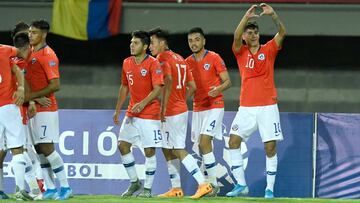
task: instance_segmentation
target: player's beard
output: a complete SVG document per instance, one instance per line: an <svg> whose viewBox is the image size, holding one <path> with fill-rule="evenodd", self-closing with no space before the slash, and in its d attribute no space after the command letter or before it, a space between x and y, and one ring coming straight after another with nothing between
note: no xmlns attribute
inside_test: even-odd
<svg viewBox="0 0 360 203"><path fill-rule="evenodd" d="M197 54L203 50L204 48L205 47L199 48L196 46L197 49L194 50L192 47L192 52L196 54Z"/></svg>

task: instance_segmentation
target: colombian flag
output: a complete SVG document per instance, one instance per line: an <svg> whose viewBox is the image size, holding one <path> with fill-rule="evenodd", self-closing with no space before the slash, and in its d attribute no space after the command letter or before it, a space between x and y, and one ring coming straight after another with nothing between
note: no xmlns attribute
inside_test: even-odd
<svg viewBox="0 0 360 203"><path fill-rule="evenodd" d="M72 38L81 40L98 39L105 38L119 33L121 9L122 0L54 0L53 6L52 25L52 31L53 33Z"/></svg>

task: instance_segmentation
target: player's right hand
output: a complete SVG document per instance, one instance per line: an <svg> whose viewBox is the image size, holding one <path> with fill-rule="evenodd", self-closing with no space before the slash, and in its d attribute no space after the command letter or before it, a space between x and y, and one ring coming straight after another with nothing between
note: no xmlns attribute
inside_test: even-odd
<svg viewBox="0 0 360 203"><path fill-rule="evenodd" d="M113 116L113 122L117 125L119 125L120 121L119 123L119 114L115 112Z"/></svg>
<svg viewBox="0 0 360 203"><path fill-rule="evenodd" d="M50 107L52 103L51 101L52 100L46 97L43 97L39 98L33 99L43 107Z"/></svg>
<svg viewBox="0 0 360 203"><path fill-rule="evenodd" d="M255 13L256 9L256 8L259 6L255 4L253 5L249 8L245 14L246 17L248 18L252 18L259 17L259 15Z"/></svg>
<svg viewBox="0 0 360 203"><path fill-rule="evenodd" d="M22 106L22 105L24 101L25 95L23 86L21 89L20 87L14 92L13 97L14 101L15 99L15 104L18 106Z"/></svg>

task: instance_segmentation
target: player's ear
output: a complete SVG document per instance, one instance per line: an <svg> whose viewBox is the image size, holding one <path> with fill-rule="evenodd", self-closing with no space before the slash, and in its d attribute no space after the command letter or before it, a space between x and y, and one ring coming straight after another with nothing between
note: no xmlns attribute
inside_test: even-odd
<svg viewBox="0 0 360 203"><path fill-rule="evenodd" d="M143 47L143 50L146 51L149 47L148 43L147 45L146 43Z"/></svg>
<svg viewBox="0 0 360 203"><path fill-rule="evenodd" d="M42 39L44 39L45 40L47 36L48 33L46 32L42 32Z"/></svg>

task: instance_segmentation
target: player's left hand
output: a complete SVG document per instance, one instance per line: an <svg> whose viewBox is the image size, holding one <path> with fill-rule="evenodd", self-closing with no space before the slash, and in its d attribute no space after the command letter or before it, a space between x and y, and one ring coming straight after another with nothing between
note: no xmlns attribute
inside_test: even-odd
<svg viewBox="0 0 360 203"><path fill-rule="evenodd" d="M28 113L28 117L31 118L35 116L37 112L35 102L29 102Z"/></svg>
<svg viewBox="0 0 360 203"><path fill-rule="evenodd" d="M134 113L139 113L144 109L145 105L141 102L140 102L138 103L137 103L132 107L131 112Z"/></svg>
<svg viewBox="0 0 360 203"><path fill-rule="evenodd" d="M41 97L39 98L33 99L43 107L50 107L52 104L51 99L50 99L46 97Z"/></svg>
<svg viewBox="0 0 360 203"><path fill-rule="evenodd" d="M216 97L217 96L221 93L218 88L219 87L213 87L213 89L212 89L208 92L208 96L212 97Z"/></svg>
<svg viewBox="0 0 360 203"><path fill-rule="evenodd" d="M260 6L261 7L263 11L260 15L260 16L265 15L273 15L274 13L274 9L269 5L265 3L261 3Z"/></svg>
<svg viewBox="0 0 360 203"><path fill-rule="evenodd" d="M25 94L24 92L24 88L22 87L23 88L19 88L14 92L13 97L14 101L15 99L15 104L18 106L22 106L22 105L24 101Z"/></svg>
<svg viewBox="0 0 360 203"><path fill-rule="evenodd" d="M161 112L160 114L160 118L162 123L166 122L165 112Z"/></svg>

